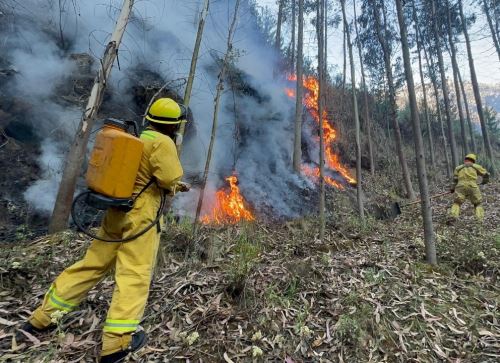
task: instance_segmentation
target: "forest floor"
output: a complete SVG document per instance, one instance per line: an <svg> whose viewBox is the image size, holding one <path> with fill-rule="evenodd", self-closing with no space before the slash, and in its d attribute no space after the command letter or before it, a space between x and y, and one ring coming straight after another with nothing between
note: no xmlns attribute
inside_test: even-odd
<svg viewBox="0 0 500 363"><path fill-rule="evenodd" d="M203 227L200 237L194 238L188 223L169 225L165 232L146 312L142 325L150 337L148 345L133 357L130 361L155 362L181 361L200 362L439 362L500 362L500 184L493 183L483 188L486 218L483 225L474 220L472 206L468 203L460 220L450 223L447 213L452 198L433 201L439 266L432 268L425 263L419 206L403 208L403 214L394 220L361 222L352 211L352 202L346 193L330 191L328 199L333 214L329 214L326 237L323 242L318 240L316 218L309 218L283 223L257 223L224 227ZM31 338L29 344L16 342L13 332L40 302L50 283L63 268L82 256L89 242L87 238L71 231L26 242L0 246L0 362L96 362L100 347L101 327L113 288L112 278L108 277L91 291L78 310L68 314L59 322L57 332ZM380 189L389 197L391 191Z"/></svg>

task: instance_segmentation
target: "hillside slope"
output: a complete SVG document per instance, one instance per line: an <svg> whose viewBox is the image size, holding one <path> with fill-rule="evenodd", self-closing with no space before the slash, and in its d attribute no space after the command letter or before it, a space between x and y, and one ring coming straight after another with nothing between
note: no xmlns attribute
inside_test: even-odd
<svg viewBox="0 0 500 363"><path fill-rule="evenodd" d="M330 192L328 200L335 204L335 215L329 215L327 242L321 244L316 238L317 226L312 218L277 225L261 223L239 226L212 228L205 227L197 240L193 238L188 224L168 225L152 286L148 308L142 325L150 335L150 343L131 360L147 362L159 361L248 362L257 361L316 362L445 362L497 362L500 358L500 286L498 280L500 265L500 204L500 184L494 183L484 188L487 216L484 225L477 225L472 216L472 207L468 205L461 220L451 225L445 215L450 200L436 201L435 212L439 266L432 270L424 261L418 206L406 208L403 215L392 221L369 221L364 227L354 215L346 193ZM38 304L50 282L66 265L75 260L84 252L89 240L75 233L64 233L13 246L0 246L0 283L2 287L0 309L0 361L39 362L93 362L98 356L101 326L113 287L112 279L108 278L92 291L80 310L70 313L60 322L58 332L43 336L28 346L14 342L12 332Z"/></svg>

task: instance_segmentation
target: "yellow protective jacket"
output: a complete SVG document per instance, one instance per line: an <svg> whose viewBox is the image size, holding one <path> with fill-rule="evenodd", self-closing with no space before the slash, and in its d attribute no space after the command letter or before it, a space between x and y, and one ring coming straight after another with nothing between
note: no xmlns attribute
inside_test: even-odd
<svg viewBox="0 0 500 363"><path fill-rule="evenodd" d="M114 269L115 287L103 330L103 344L101 354L103 356L125 349L130 342L132 333L136 330L143 316L149 292L149 287L159 245L160 237L157 228L152 228L141 236L127 243L110 243L97 240L93 240L84 257L61 273L49 289L41 306L37 308L31 317L30 322L39 329L43 328L51 324L52 314L57 310L68 311L75 309L93 287L110 271ZM161 203L161 188L175 193L176 185L182 176L183 172L173 140L167 136L148 128L140 135L144 145L143 153L134 189L135 196L139 194L153 177L156 181L137 198L131 211L127 212L112 208L108 210L103 221L99 235L108 239L123 239L137 234L154 221Z"/></svg>
<svg viewBox="0 0 500 363"><path fill-rule="evenodd" d="M478 176L483 176L483 183L487 183L489 180L489 174L485 168L478 164L463 164L455 168L454 175L454 185L456 186L473 187L477 187L477 182Z"/></svg>

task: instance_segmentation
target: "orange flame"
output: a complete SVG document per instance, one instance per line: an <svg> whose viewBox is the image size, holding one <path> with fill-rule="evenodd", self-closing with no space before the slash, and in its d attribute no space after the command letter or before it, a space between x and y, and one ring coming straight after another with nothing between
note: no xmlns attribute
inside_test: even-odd
<svg viewBox="0 0 500 363"><path fill-rule="evenodd" d="M324 135L325 155L325 162L328 168L335 170L341 174L350 184L355 184L356 180L351 175L347 168L340 163L339 156L333 151L333 144L337 136L336 131L330 123L327 111L323 110L322 120L321 124L323 128ZM306 90L303 102L313 119L319 124L320 122L318 105L319 91L319 83L318 79L312 76L308 76L303 78L303 85ZM305 176L314 177L317 173L309 167L306 166L301 169ZM338 187L339 183L333 179L326 176L324 181L333 186ZM288 88L284 90L289 97L295 97L295 90ZM291 75L288 80L295 81L297 80L296 75ZM319 178L319 168L316 176Z"/></svg>
<svg viewBox="0 0 500 363"><path fill-rule="evenodd" d="M307 165L302 165L301 170L302 174L315 181L315 182L319 180L320 175L320 171L318 167L314 167L314 168ZM341 183L334 179L329 176L324 175L324 178L326 183L340 190L345 190L344 186Z"/></svg>
<svg viewBox="0 0 500 363"><path fill-rule="evenodd" d="M204 216L200 219L203 224L236 224L242 220L251 221L255 220L255 218L251 211L246 207L246 203L242 195L241 195L239 187L237 185L238 181L237 176L233 175L225 179L229 184L230 190L222 189L216 192L216 201L211 213Z"/></svg>

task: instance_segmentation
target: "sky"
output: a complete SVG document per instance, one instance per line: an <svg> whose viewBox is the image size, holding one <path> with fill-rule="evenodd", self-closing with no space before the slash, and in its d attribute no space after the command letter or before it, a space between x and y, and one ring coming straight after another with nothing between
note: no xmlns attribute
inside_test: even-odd
<svg viewBox="0 0 500 363"><path fill-rule="evenodd" d="M471 46L474 57L476 71L478 79L480 83L495 84L500 84L500 63L496 54L491 38L484 14L479 9L476 13L478 18L476 23L473 28L469 31L471 40ZM328 62L330 66L335 66L341 70L343 65L343 57L342 52L343 40L342 27L338 28L330 28L328 35L328 51L329 57ZM464 80L470 80L469 68L467 60L467 53L465 47L465 41L457 44L458 50L459 67ZM305 52L313 57L317 51L314 29L309 25L305 32ZM276 0L257 0L257 4L261 6L268 6L277 15L277 9ZM359 65L359 60L355 53L355 62ZM469 13L471 9L466 7L464 12ZM449 61L447 56L444 53L445 61ZM349 71L347 77L349 80Z"/></svg>

